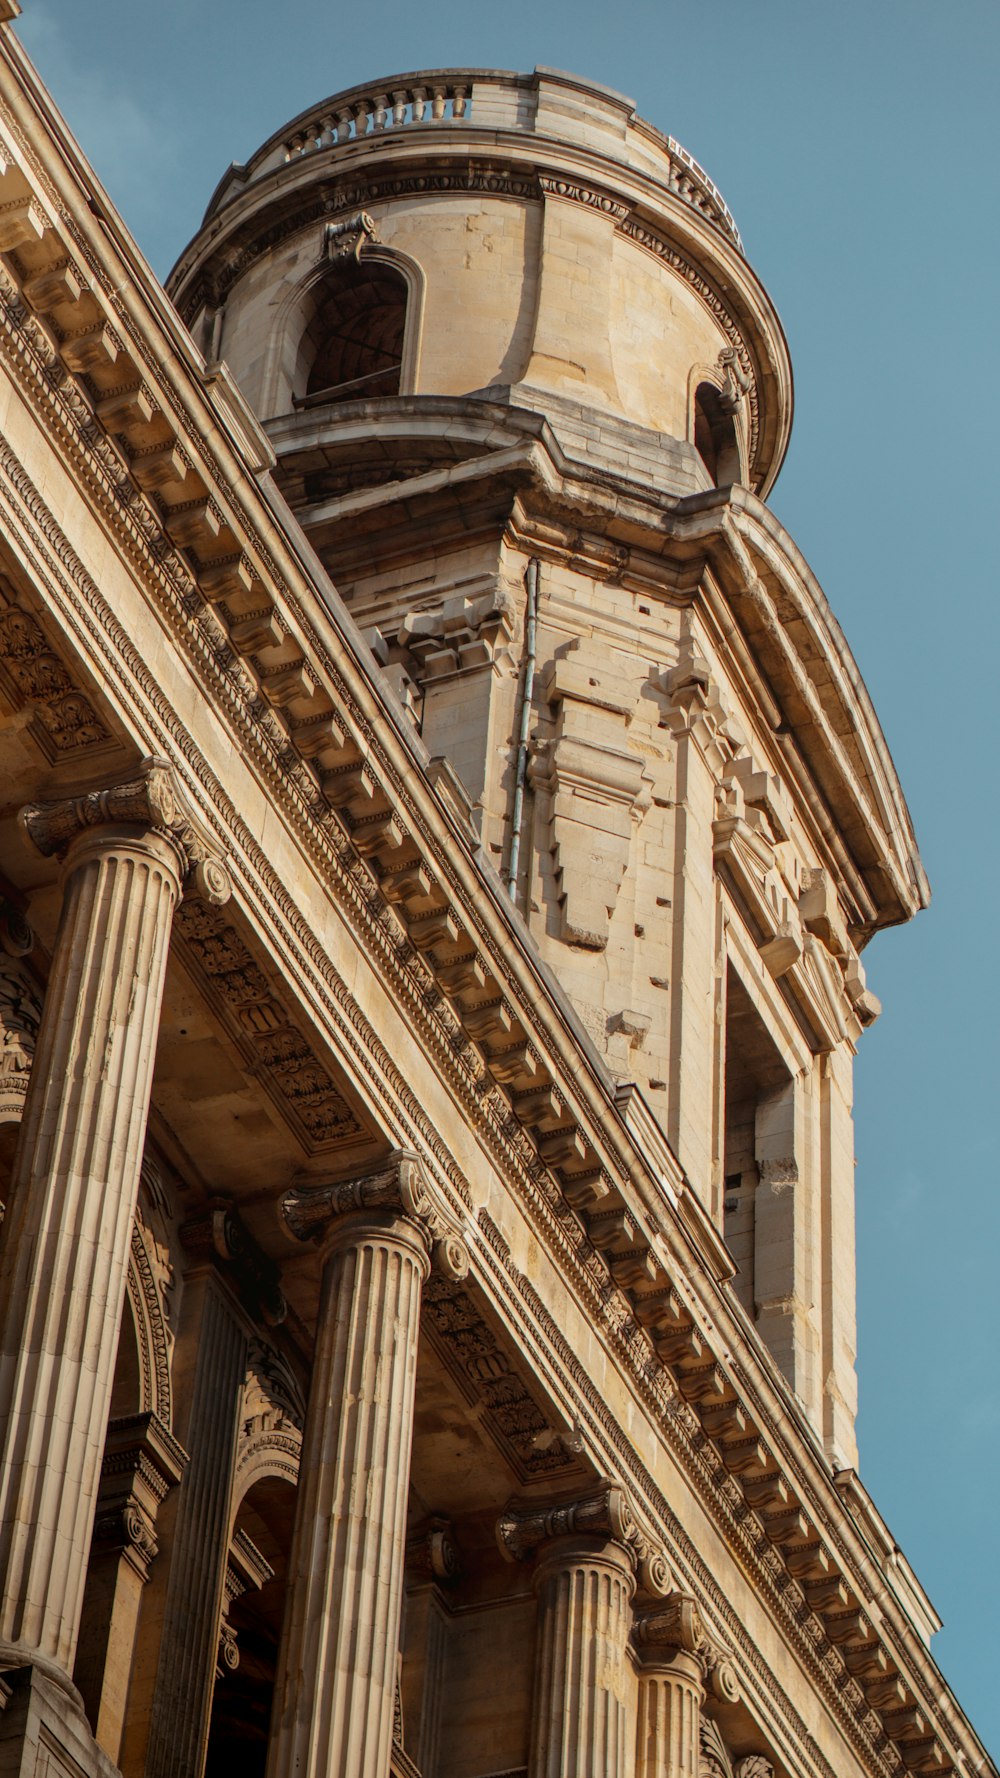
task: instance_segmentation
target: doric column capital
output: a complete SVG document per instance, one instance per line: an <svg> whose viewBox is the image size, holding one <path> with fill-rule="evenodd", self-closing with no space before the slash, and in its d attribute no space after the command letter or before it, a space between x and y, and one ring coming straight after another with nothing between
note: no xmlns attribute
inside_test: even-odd
<svg viewBox="0 0 1000 1778"><path fill-rule="evenodd" d="M170 843L178 856L178 875L181 882L189 881L198 894L214 905L224 905L231 893L231 883L225 865L185 801L169 763L158 757L144 759L134 776L123 782L54 801L29 804L20 811L20 826L33 846L46 857L64 853L83 833L106 826L138 827L160 835Z"/></svg>
<svg viewBox="0 0 1000 1778"><path fill-rule="evenodd" d="M620 1545L636 1573L640 1591L661 1598L672 1584L665 1554L646 1537L636 1522L624 1490L616 1484L604 1483L590 1494L546 1507L509 1508L497 1523L497 1537L501 1554L509 1561L523 1560L537 1552L542 1545L561 1538L592 1537Z"/></svg>
<svg viewBox="0 0 1000 1778"><path fill-rule="evenodd" d="M461 1237L434 1203L428 1191L420 1157L408 1150L396 1150L366 1173L350 1178L292 1188L281 1198L280 1213L287 1230L303 1243L316 1238L335 1237L342 1219L372 1216L402 1218L419 1230L436 1268L456 1282L467 1276L470 1258Z"/></svg>
<svg viewBox="0 0 1000 1778"><path fill-rule="evenodd" d="M734 1702L739 1698L738 1681L730 1653L709 1637L695 1597L675 1590L656 1605L636 1614L632 1635L633 1644L645 1665L670 1665L688 1663L719 1701Z"/></svg>

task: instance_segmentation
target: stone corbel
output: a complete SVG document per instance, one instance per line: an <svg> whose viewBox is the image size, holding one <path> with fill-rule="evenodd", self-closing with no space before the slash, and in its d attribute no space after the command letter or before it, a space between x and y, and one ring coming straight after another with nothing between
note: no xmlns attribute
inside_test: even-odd
<svg viewBox="0 0 1000 1778"><path fill-rule="evenodd" d="M700 655L690 637L683 644L677 665L663 673L659 682L661 692L667 694L662 724L679 740L690 739L697 744L709 764L720 777L733 755L733 744L727 731L728 713L707 662Z"/></svg>
<svg viewBox="0 0 1000 1778"><path fill-rule="evenodd" d="M295 1240L304 1243L324 1239L344 1217L375 1213L403 1217L421 1229L434 1269L455 1282L463 1280L469 1271L469 1254L458 1230L434 1203L426 1187L423 1167L417 1154L399 1149L362 1176L320 1184L312 1183L287 1190L278 1206L284 1228Z"/></svg>
<svg viewBox="0 0 1000 1778"><path fill-rule="evenodd" d="M719 404L723 413L734 416L738 413L744 400L753 386L753 376L734 347L727 347L720 351L717 362L718 369L723 378L723 382L719 397Z"/></svg>
<svg viewBox="0 0 1000 1778"><path fill-rule="evenodd" d="M339 221L326 223L323 236L323 257L337 263L351 260L358 262L365 246L379 241L378 230L372 217L366 211L360 210Z"/></svg>
<svg viewBox="0 0 1000 1778"><path fill-rule="evenodd" d="M640 1590L652 1597L662 1598L670 1591L671 1577L665 1553L645 1535L635 1520L623 1488L607 1482L590 1494L547 1507L508 1508L497 1522L496 1535L501 1555L509 1562L525 1561L556 1538L590 1536L619 1544L629 1555Z"/></svg>
<svg viewBox="0 0 1000 1778"><path fill-rule="evenodd" d="M180 1481L188 1455L155 1413L150 1412L113 1420L108 1428L93 1536L93 1549L104 1554L117 1553L126 1561L143 1584L158 1550L154 1529L159 1508L168 1491Z"/></svg>
<svg viewBox="0 0 1000 1778"><path fill-rule="evenodd" d="M131 780L56 801L26 805L18 819L29 842L46 858L62 854L77 836L93 828L108 825L138 826L164 836L179 855L181 881L211 905L223 906L231 894L230 878L223 861L184 799L168 761L152 756L144 760Z"/></svg>
<svg viewBox="0 0 1000 1778"><path fill-rule="evenodd" d="M216 1669L217 1677L221 1678L237 1670L240 1663L240 1653L236 1632L229 1620L229 1613L235 1600L253 1591L258 1591L273 1577L274 1571L261 1552L245 1532L238 1530L233 1535L228 1554L224 1579Z"/></svg>
<svg viewBox="0 0 1000 1778"><path fill-rule="evenodd" d="M516 605L509 592L499 585L489 592L475 596L459 593L433 609L414 610L404 618L397 635L398 646L406 650L416 664L416 676L421 685L456 674L490 666L500 658L501 651L509 642L516 628Z"/></svg>
<svg viewBox="0 0 1000 1778"><path fill-rule="evenodd" d="M774 979L785 975L802 958L803 936L795 902L778 867L774 827L780 821L776 813L773 822L764 811L763 797L778 794L757 781L768 779L765 773L729 771L717 791L717 816L713 826L714 862L751 920L761 958ZM747 801L747 790L763 799L761 805Z"/></svg>

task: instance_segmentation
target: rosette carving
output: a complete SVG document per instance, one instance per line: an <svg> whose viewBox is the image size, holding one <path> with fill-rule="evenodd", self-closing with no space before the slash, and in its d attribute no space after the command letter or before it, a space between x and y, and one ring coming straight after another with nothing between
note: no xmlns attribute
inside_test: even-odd
<svg viewBox="0 0 1000 1778"><path fill-rule="evenodd" d="M181 878L207 902L221 907L231 896L231 884L225 865L182 797L173 771L166 760L152 756L142 762L134 778L73 797L28 805L20 811L20 824L31 844L46 857L61 854L81 832L107 825L138 826L165 836L178 851Z"/></svg>

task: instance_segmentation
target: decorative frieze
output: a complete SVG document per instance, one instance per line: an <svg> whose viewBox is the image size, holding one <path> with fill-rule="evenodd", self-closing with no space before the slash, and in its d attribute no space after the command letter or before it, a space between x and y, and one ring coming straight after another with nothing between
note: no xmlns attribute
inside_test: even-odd
<svg viewBox="0 0 1000 1778"><path fill-rule="evenodd" d="M0 608L0 677L15 708L32 710L31 732L50 761L110 744L111 734L50 643L34 617L20 605L9 601ZM6 586L0 581L0 601L13 599Z"/></svg>
<svg viewBox="0 0 1000 1778"><path fill-rule="evenodd" d="M424 1291L423 1327L450 1371L457 1377L463 1392L477 1402L485 1427L524 1481L547 1475L572 1474L576 1466L573 1454L544 1439L549 1429L548 1418L521 1374L514 1357L485 1320L475 1293L460 1283L437 1274L429 1279Z"/></svg>
<svg viewBox="0 0 1000 1778"><path fill-rule="evenodd" d="M252 955L233 924L205 904L188 902L179 910L177 925L182 952L283 1116L308 1151L358 1144L367 1135L330 1071L282 1001L278 990Z"/></svg>

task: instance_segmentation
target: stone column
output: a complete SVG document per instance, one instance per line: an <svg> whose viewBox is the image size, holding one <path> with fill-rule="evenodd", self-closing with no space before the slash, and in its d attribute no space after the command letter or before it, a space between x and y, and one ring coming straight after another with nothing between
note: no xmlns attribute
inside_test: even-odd
<svg viewBox="0 0 1000 1778"><path fill-rule="evenodd" d="M406 1515L421 1293L430 1265L434 1220L416 1157L399 1151L366 1177L286 1194L282 1207L286 1225L299 1240L321 1235L325 1254L281 1651L279 1656L267 1778L388 1778L405 1553ZM436 1243L437 1262L462 1277L469 1263L460 1243L448 1235Z"/></svg>
<svg viewBox="0 0 1000 1778"><path fill-rule="evenodd" d="M202 889L218 902L226 899L229 882L178 808L169 771L161 761L148 761L129 784L22 811L22 826L43 855L65 853L64 905L18 1141L0 1259L0 1658L6 1665L31 1664L68 1684L76 1645L112 1383L172 915L184 879L196 860Z"/></svg>
<svg viewBox="0 0 1000 1778"><path fill-rule="evenodd" d="M702 1715L707 1693L718 1701L733 1704L741 1696L730 1652L709 1638L694 1597L675 1591L655 1606L636 1615L632 1636L640 1666L636 1778L698 1778L704 1767L702 1756L704 1734L711 1726Z"/></svg>
<svg viewBox="0 0 1000 1778"><path fill-rule="evenodd" d="M640 1660L636 1778L698 1778L700 1767L700 1722L704 1693L706 1639L695 1600L677 1592L663 1604L637 1617L632 1637Z"/></svg>
<svg viewBox="0 0 1000 1778"><path fill-rule="evenodd" d="M529 1778L624 1778L631 1766L633 1676L628 1650L630 1607L636 1584L635 1529L620 1489L612 1487L584 1500L545 1511L511 1512L503 1517L497 1529L502 1552L517 1560L541 1545L533 1578L539 1601Z"/></svg>

